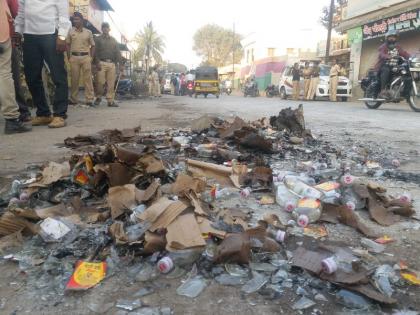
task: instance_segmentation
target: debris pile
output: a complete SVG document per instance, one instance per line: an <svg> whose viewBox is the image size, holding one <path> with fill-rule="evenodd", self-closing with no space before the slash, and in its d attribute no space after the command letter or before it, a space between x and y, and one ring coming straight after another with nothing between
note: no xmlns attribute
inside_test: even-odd
<svg viewBox="0 0 420 315"><path fill-rule="evenodd" d="M382 305L393 305L397 303L396 291L408 284L420 284L420 273L400 263L393 265L381 264L375 255L382 255L391 239L382 233L383 229L415 214L411 196L406 193L396 196L389 195L384 187L370 180L368 171L379 167L366 157L346 153L314 138L305 126L302 106L295 110L285 108L277 116L248 123L238 117L231 122L208 116L193 121L191 129L144 133L139 129L105 131L93 136L81 136L66 139L64 144L76 151L71 159L62 163L49 162L33 176L14 181L9 194L3 197L4 208L0 218L0 248L4 259L17 262L21 271L28 275L27 285L36 287L39 282L49 283L45 291L60 300L63 291L86 290L96 286L118 271L124 271L136 281L152 282L158 277L186 275L186 280L175 290L178 295L194 298L201 294L212 281L229 286L239 286L244 294L258 293L272 300L290 290L296 293L292 309L302 310L333 301L351 309L371 309L376 302ZM343 225L356 229L360 234L360 244L344 244L329 238L328 227ZM117 300L115 307L129 311L141 309L159 314L171 314L170 308L144 306L139 297L129 300Z"/></svg>

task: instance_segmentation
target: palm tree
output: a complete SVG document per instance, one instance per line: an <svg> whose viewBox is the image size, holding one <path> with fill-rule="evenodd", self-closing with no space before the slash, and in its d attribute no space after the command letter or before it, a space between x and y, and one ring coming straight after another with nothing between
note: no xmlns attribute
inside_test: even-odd
<svg viewBox="0 0 420 315"><path fill-rule="evenodd" d="M136 42L138 46L134 53L134 60L137 61L144 60L146 67L146 72L148 74L150 62L152 57L155 63L162 63L162 53L164 52L165 46L164 40L163 36L159 35L153 26L151 21L144 26L143 30L141 30L135 35L134 42Z"/></svg>

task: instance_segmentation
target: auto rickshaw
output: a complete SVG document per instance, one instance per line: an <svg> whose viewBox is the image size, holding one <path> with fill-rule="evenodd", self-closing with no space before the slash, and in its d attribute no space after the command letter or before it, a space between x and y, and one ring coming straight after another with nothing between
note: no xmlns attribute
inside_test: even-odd
<svg viewBox="0 0 420 315"><path fill-rule="evenodd" d="M220 89L218 75L218 71L216 67L198 67L196 70L194 93L196 99L201 93L206 99L209 94L214 94L218 99L220 95Z"/></svg>

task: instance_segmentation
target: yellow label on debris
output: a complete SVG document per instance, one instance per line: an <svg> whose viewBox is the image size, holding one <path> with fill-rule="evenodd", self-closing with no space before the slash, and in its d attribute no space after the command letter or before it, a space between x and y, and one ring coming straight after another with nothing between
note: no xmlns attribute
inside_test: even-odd
<svg viewBox="0 0 420 315"><path fill-rule="evenodd" d="M401 276L411 284L418 285L420 285L420 275L415 272L405 271L403 272L401 272Z"/></svg>
<svg viewBox="0 0 420 315"><path fill-rule="evenodd" d="M303 198L298 201L298 207L309 208L313 208L315 209L320 207L320 201L316 199Z"/></svg>
<svg viewBox="0 0 420 315"><path fill-rule="evenodd" d="M104 279L106 274L106 263L102 262L91 262L79 261L73 274L68 284L67 285L67 289L80 290L87 289L92 287L96 285Z"/></svg>
<svg viewBox="0 0 420 315"><path fill-rule="evenodd" d="M340 186L340 184L336 182L327 182L320 184L314 187L320 190L326 191L326 192L334 190L339 188Z"/></svg>

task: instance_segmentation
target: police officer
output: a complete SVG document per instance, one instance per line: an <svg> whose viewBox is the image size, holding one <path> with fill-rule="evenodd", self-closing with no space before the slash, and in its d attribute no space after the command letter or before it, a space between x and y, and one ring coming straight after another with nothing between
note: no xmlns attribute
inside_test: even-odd
<svg viewBox="0 0 420 315"><path fill-rule="evenodd" d="M307 100L308 100L308 93L310 85L311 79L311 69L309 66L309 62L305 62L305 65L303 71L302 70L304 81L304 99Z"/></svg>
<svg viewBox="0 0 420 315"><path fill-rule="evenodd" d="M338 79L339 74L340 76L341 71L341 67L337 62L337 60L334 60L330 71L329 82L330 97L330 101L335 102L337 101L337 95Z"/></svg>
<svg viewBox="0 0 420 315"><path fill-rule="evenodd" d="M157 66L155 66L149 76L149 95L152 97L160 97L160 89L159 76L157 70Z"/></svg>
<svg viewBox="0 0 420 315"><path fill-rule="evenodd" d="M97 78L97 97L95 101L95 105L99 105L101 102L101 98L104 93L104 85L107 84L107 91L106 98L109 107L119 107L114 101L115 93L116 69L119 65L119 71L123 71L124 67L118 43L110 34L110 25L106 22L102 24L102 34L95 39L96 46L95 53L95 63L98 69Z"/></svg>
<svg viewBox="0 0 420 315"><path fill-rule="evenodd" d="M67 38L67 42L69 46L68 56L71 67L71 97L69 103L73 105L78 104L78 96L80 77L82 72L84 81L86 104L92 107L94 99L94 92L92 78L92 59L95 53L95 44L92 32L89 30L83 27L84 23L84 19L82 14L76 11L73 16L73 21L74 27L71 29Z"/></svg>
<svg viewBox="0 0 420 315"><path fill-rule="evenodd" d="M311 71L311 78L310 85L307 98L309 100L313 100L316 94L316 91L319 83L320 69L319 65L319 61L315 61Z"/></svg>

